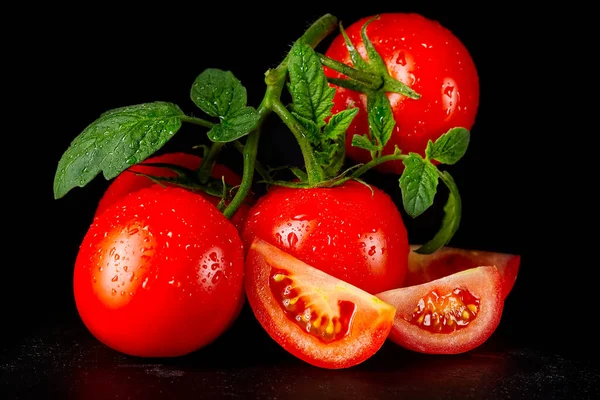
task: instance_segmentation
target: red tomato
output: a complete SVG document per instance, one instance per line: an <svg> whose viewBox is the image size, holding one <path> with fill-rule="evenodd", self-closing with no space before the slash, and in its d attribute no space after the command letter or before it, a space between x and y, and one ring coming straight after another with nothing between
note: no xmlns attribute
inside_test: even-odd
<svg viewBox="0 0 600 400"><path fill-rule="evenodd" d="M483 266L459 272L424 284L387 291L376 295L382 300L395 306L397 310L394 325L388 337L391 341L413 351L432 354L456 354L472 350L486 341L499 325L504 304L502 293L502 280L497 268L492 266Z"/></svg>
<svg viewBox="0 0 600 400"><path fill-rule="evenodd" d="M405 154L413 152L423 155L428 141L436 139L451 128L460 127L470 129L474 123L479 103L479 79L473 59L461 41L450 31L437 22L414 13L384 13L367 26L367 35L384 62L390 75L404 83L422 96L417 101L395 93L388 93L396 124L391 137L384 150L384 154L393 153L396 144ZM359 111L347 133L346 147L348 157L358 162L370 161L370 152L350 145L354 134L369 134L369 129L366 108L366 95L336 86L333 113L346 109L351 105L359 106ZM349 65L353 64L341 33L332 42L325 55ZM359 52L367 60L365 48L360 34L362 26L373 17L365 17L348 26L345 30ZM401 173L404 165L399 161L381 164L380 171ZM325 74L330 77L346 77L326 67Z"/></svg>
<svg viewBox="0 0 600 400"><path fill-rule="evenodd" d="M417 253L413 251L409 252L408 265L408 272L403 286L411 286L431 281L467 269L474 268L480 266L496 266L502 278L503 290L503 297L506 298L514 286L518 273L520 265L520 256L513 254L484 251L479 251L446 246L437 250L435 253L426 255ZM421 246L412 245L410 250L414 250Z"/></svg>
<svg viewBox="0 0 600 400"><path fill-rule="evenodd" d="M165 163L172 164L194 170L199 167L202 159L196 155L180 152L175 153L168 153L148 158L141 163L131 167L126 171L122 173L113 180L103 195L99 202L95 215L98 215L123 196L131 192L154 185L153 181L146 177L136 173L143 173L148 175L164 177L177 177L176 173L166 168L146 166L141 164L152 163ZM215 164L212 172L212 176L218 178L223 177L226 183L233 185L239 185L242 179L234 172L225 166L220 164ZM231 220L237 228L241 229L247 216L250 206L249 204L242 204ZM208 200L216 206L220 200L219 197L212 196L202 191L197 192L202 195Z"/></svg>
<svg viewBox="0 0 600 400"><path fill-rule="evenodd" d="M399 211L390 197L380 189L354 181L349 181L340 186L332 188L293 189L275 186L265 194L250 211L242 236L245 246L249 246L256 237L263 239L307 263L342 280L371 293L376 293L401 286L405 278L409 248L406 229Z"/></svg>
<svg viewBox="0 0 600 400"><path fill-rule="evenodd" d="M337 369L350 367L365 361L379 350L385 341L393 324L395 309L376 297L319 270L301 261L263 240L257 238L250 246L246 261L246 276L245 285L248 302L261 325L272 338L287 351L305 362L322 368Z"/></svg>
<svg viewBox="0 0 600 400"><path fill-rule="evenodd" d="M243 285L244 254L240 237L232 223L215 207L201 196L181 188L167 188L155 185L126 195L97 216L84 237L75 263L73 287L76 306L82 320L92 334L103 343L116 350L130 355L152 357L167 357L183 355L199 349L213 341L232 324L237 317L245 300Z"/></svg>

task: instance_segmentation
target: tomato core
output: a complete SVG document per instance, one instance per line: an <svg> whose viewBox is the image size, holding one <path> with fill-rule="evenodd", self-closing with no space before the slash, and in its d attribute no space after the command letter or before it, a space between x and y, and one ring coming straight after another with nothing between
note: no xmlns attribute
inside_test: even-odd
<svg viewBox="0 0 600 400"><path fill-rule="evenodd" d="M352 319L356 311L356 305L350 301L339 301L334 305L327 301L325 294L310 286L304 285L284 270L272 268L269 283L270 290L287 317L307 333L319 339L326 344L339 340L348 334Z"/></svg>
<svg viewBox="0 0 600 400"><path fill-rule="evenodd" d="M466 327L477 315L479 308L480 300L467 290L456 288L450 293L441 296L435 291L430 292L419 300L409 322L425 330L435 333L450 333Z"/></svg>

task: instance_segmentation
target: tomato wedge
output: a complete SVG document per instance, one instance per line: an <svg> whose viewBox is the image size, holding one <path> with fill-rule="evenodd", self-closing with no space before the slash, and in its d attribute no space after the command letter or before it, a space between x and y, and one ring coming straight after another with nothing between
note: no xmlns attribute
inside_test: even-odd
<svg viewBox="0 0 600 400"><path fill-rule="evenodd" d="M408 271L403 286L411 286L432 281L452 274L460 271L481 266L496 266L502 278L503 293L503 297L506 298L514 286L519 271L521 258L520 255L514 254L466 249L444 246L432 254L421 254L414 252L420 245L411 245L408 260Z"/></svg>
<svg viewBox="0 0 600 400"><path fill-rule="evenodd" d="M395 322L389 336L390 341L414 351L431 354L455 354L470 351L485 342L499 325L504 305L502 294L502 280L497 268L493 266L482 266L463 271L423 284L391 290L377 294L380 299L396 307Z"/></svg>
<svg viewBox="0 0 600 400"><path fill-rule="evenodd" d="M331 369L347 368L363 362L377 352L384 343L394 323L395 308L366 292L307 264L257 237L252 243L247 253L245 286L248 301L255 316L270 337L291 354L314 366Z"/></svg>

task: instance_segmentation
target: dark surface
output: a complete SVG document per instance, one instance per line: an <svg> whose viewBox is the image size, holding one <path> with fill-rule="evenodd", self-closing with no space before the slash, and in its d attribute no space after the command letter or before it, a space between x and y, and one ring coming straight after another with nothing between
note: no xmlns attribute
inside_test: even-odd
<svg viewBox="0 0 600 400"><path fill-rule="evenodd" d="M269 5L245 3L247 10L233 9L231 4L170 4L128 10L103 3L88 3L82 9L53 4L13 12L16 21L4 53L8 93L2 92L10 108L4 111L4 184L3 257L1 299L0 398L82 398L86 399L171 398L340 398L506 399L597 398L599 393L595 261L579 223L590 224L589 193L576 181L586 170L580 153L561 159L562 150L587 151L581 130L574 129L565 104L573 89L564 79L579 77L575 57L551 35L557 32L562 39L569 30L567 11L561 5L559 18L553 19L551 6L525 13L520 4L478 2L474 4L411 2L371 2L359 8L323 1L313 4L277 6L270 17ZM247 308L232 329L214 344L186 357L168 360L137 359L119 354L96 342L79 321L72 297L72 270L78 247L91 221L96 204L108 182L100 178L56 201L51 194L56 164L72 139L103 112L116 107L160 100L175 102L192 115L196 111L188 96L192 81L208 66L232 71L248 89L249 104L256 106L264 94L263 73L278 63L308 24L328 11L347 24L363 16L387 11L416 11L441 22L463 41L472 54L480 73L481 103L467 156L450 169L462 195L464 215L453 246L520 254L523 260L516 286L508 298L500 326L487 343L469 354L445 357L420 355L387 343L371 360L349 370L333 371L314 368L288 355L265 335ZM278 162L299 157L290 136L271 126L261 138L261 157ZM415 220L405 219L411 242L421 242L437 230L442 202L437 202L431 211ZM165 149L179 149L196 143L197 131L185 126ZM396 177L369 175L400 204ZM238 170L242 164L234 152L224 152L225 163Z"/></svg>

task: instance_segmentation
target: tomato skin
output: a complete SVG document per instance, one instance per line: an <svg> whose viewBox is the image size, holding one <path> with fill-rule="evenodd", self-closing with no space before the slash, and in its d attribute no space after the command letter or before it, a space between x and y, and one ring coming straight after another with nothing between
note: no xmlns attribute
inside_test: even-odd
<svg viewBox="0 0 600 400"><path fill-rule="evenodd" d="M403 82L422 96L416 100L393 93L388 93L396 125L384 150L384 154L392 153L397 145L405 155L412 151L423 155L428 141L435 140L450 129L456 127L473 128L479 104L479 78L473 59L465 46L452 32L435 21L414 13L383 13L367 26L367 35L384 61L391 76ZM368 162L371 158L369 152L351 145L353 134L369 134L365 95L348 89L336 87L333 112L338 112L352 105L359 107L359 111L347 132L346 148L348 157L358 162ZM352 65L342 34L334 38L325 55L348 65ZM365 17L353 23L345 29L352 42L366 60L366 54L360 32L363 24L373 17ZM378 168L381 172L401 173L404 165L399 161L382 163ZM325 67L325 74L330 77L345 77L337 72Z"/></svg>
<svg viewBox="0 0 600 400"><path fill-rule="evenodd" d="M444 246L432 254L420 254L413 251L409 252L408 265L408 270L404 286L410 286L427 282L467 269L474 268L480 266L495 266L498 270L502 279L503 293L503 297L506 298L513 288L517 278L520 266L521 255L514 254L464 249L448 246ZM411 245L411 250L417 249L420 245Z"/></svg>
<svg viewBox="0 0 600 400"><path fill-rule="evenodd" d="M396 307L396 313L394 325L389 336L390 341L412 351L430 354L458 354L473 350L485 342L492 334L499 325L504 306L504 299L502 295L502 280L496 267L490 266L483 266L466 270L426 283L392 290L377 294L380 299ZM452 292L456 288L466 289L480 300L478 316L472 320L468 326L450 333L432 333L408 321L412 315L419 300L429 292L433 290L441 294Z"/></svg>
<svg viewBox="0 0 600 400"><path fill-rule="evenodd" d="M332 188L322 188L300 189L280 187L272 187L251 209L242 234L244 245L248 247L256 237L263 239L309 264L344 281L373 294L401 286L405 279L409 247L406 229L399 211L389 195L374 186L370 188L356 181L349 181L340 186Z"/></svg>
<svg viewBox="0 0 600 400"><path fill-rule="evenodd" d="M98 204L95 215L98 215L111 205L127 194L134 191L149 187L155 184L151 179L135 173L143 173L148 175L164 177L177 177L176 173L166 168L148 166L143 164L150 163L164 163L177 165L188 169L195 170L201 165L202 158L196 155L183 152L174 152L151 157L123 172L112 181L104 193ZM212 176L218 178L223 177L226 183L233 185L239 185L242 179L232 170L221 164L215 164L212 171ZM248 197L250 204L243 203L232 217L231 221L240 231L242 228L248 213L252 199ZM201 191L197 192L216 206L221 199ZM170 184L165 183L166 186L175 186Z"/></svg>
<svg viewBox="0 0 600 400"><path fill-rule="evenodd" d="M245 273L245 285L248 301L258 321L268 334L287 351L303 361L318 367L330 369L348 368L364 362L379 350L387 338L394 320L395 309L378 298L305 263L265 241L258 238L251 243L246 260ZM309 303L318 309L318 300L327 301L333 309L343 301L349 301L356 305L356 310L352 318L348 333L338 340L326 344L314 336L310 335L284 314L282 306L275 298L268 283L272 277L272 268L289 270L294 278L298 278L300 285L307 288L308 297L312 294L317 301Z"/></svg>
<svg viewBox="0 0 600 400"><path fill-rule="evenodd" d="M76 306L83 323L96 338L109 347L126 354L145 357L171 357L183 355L202 348L213 341L232 324L237 317L245 300L243 288L243 248L238 232L216 207L199 195L181 188L167 188L155 185L124 196L94 219L83 240L75 262L73 285Z"/></svg>

